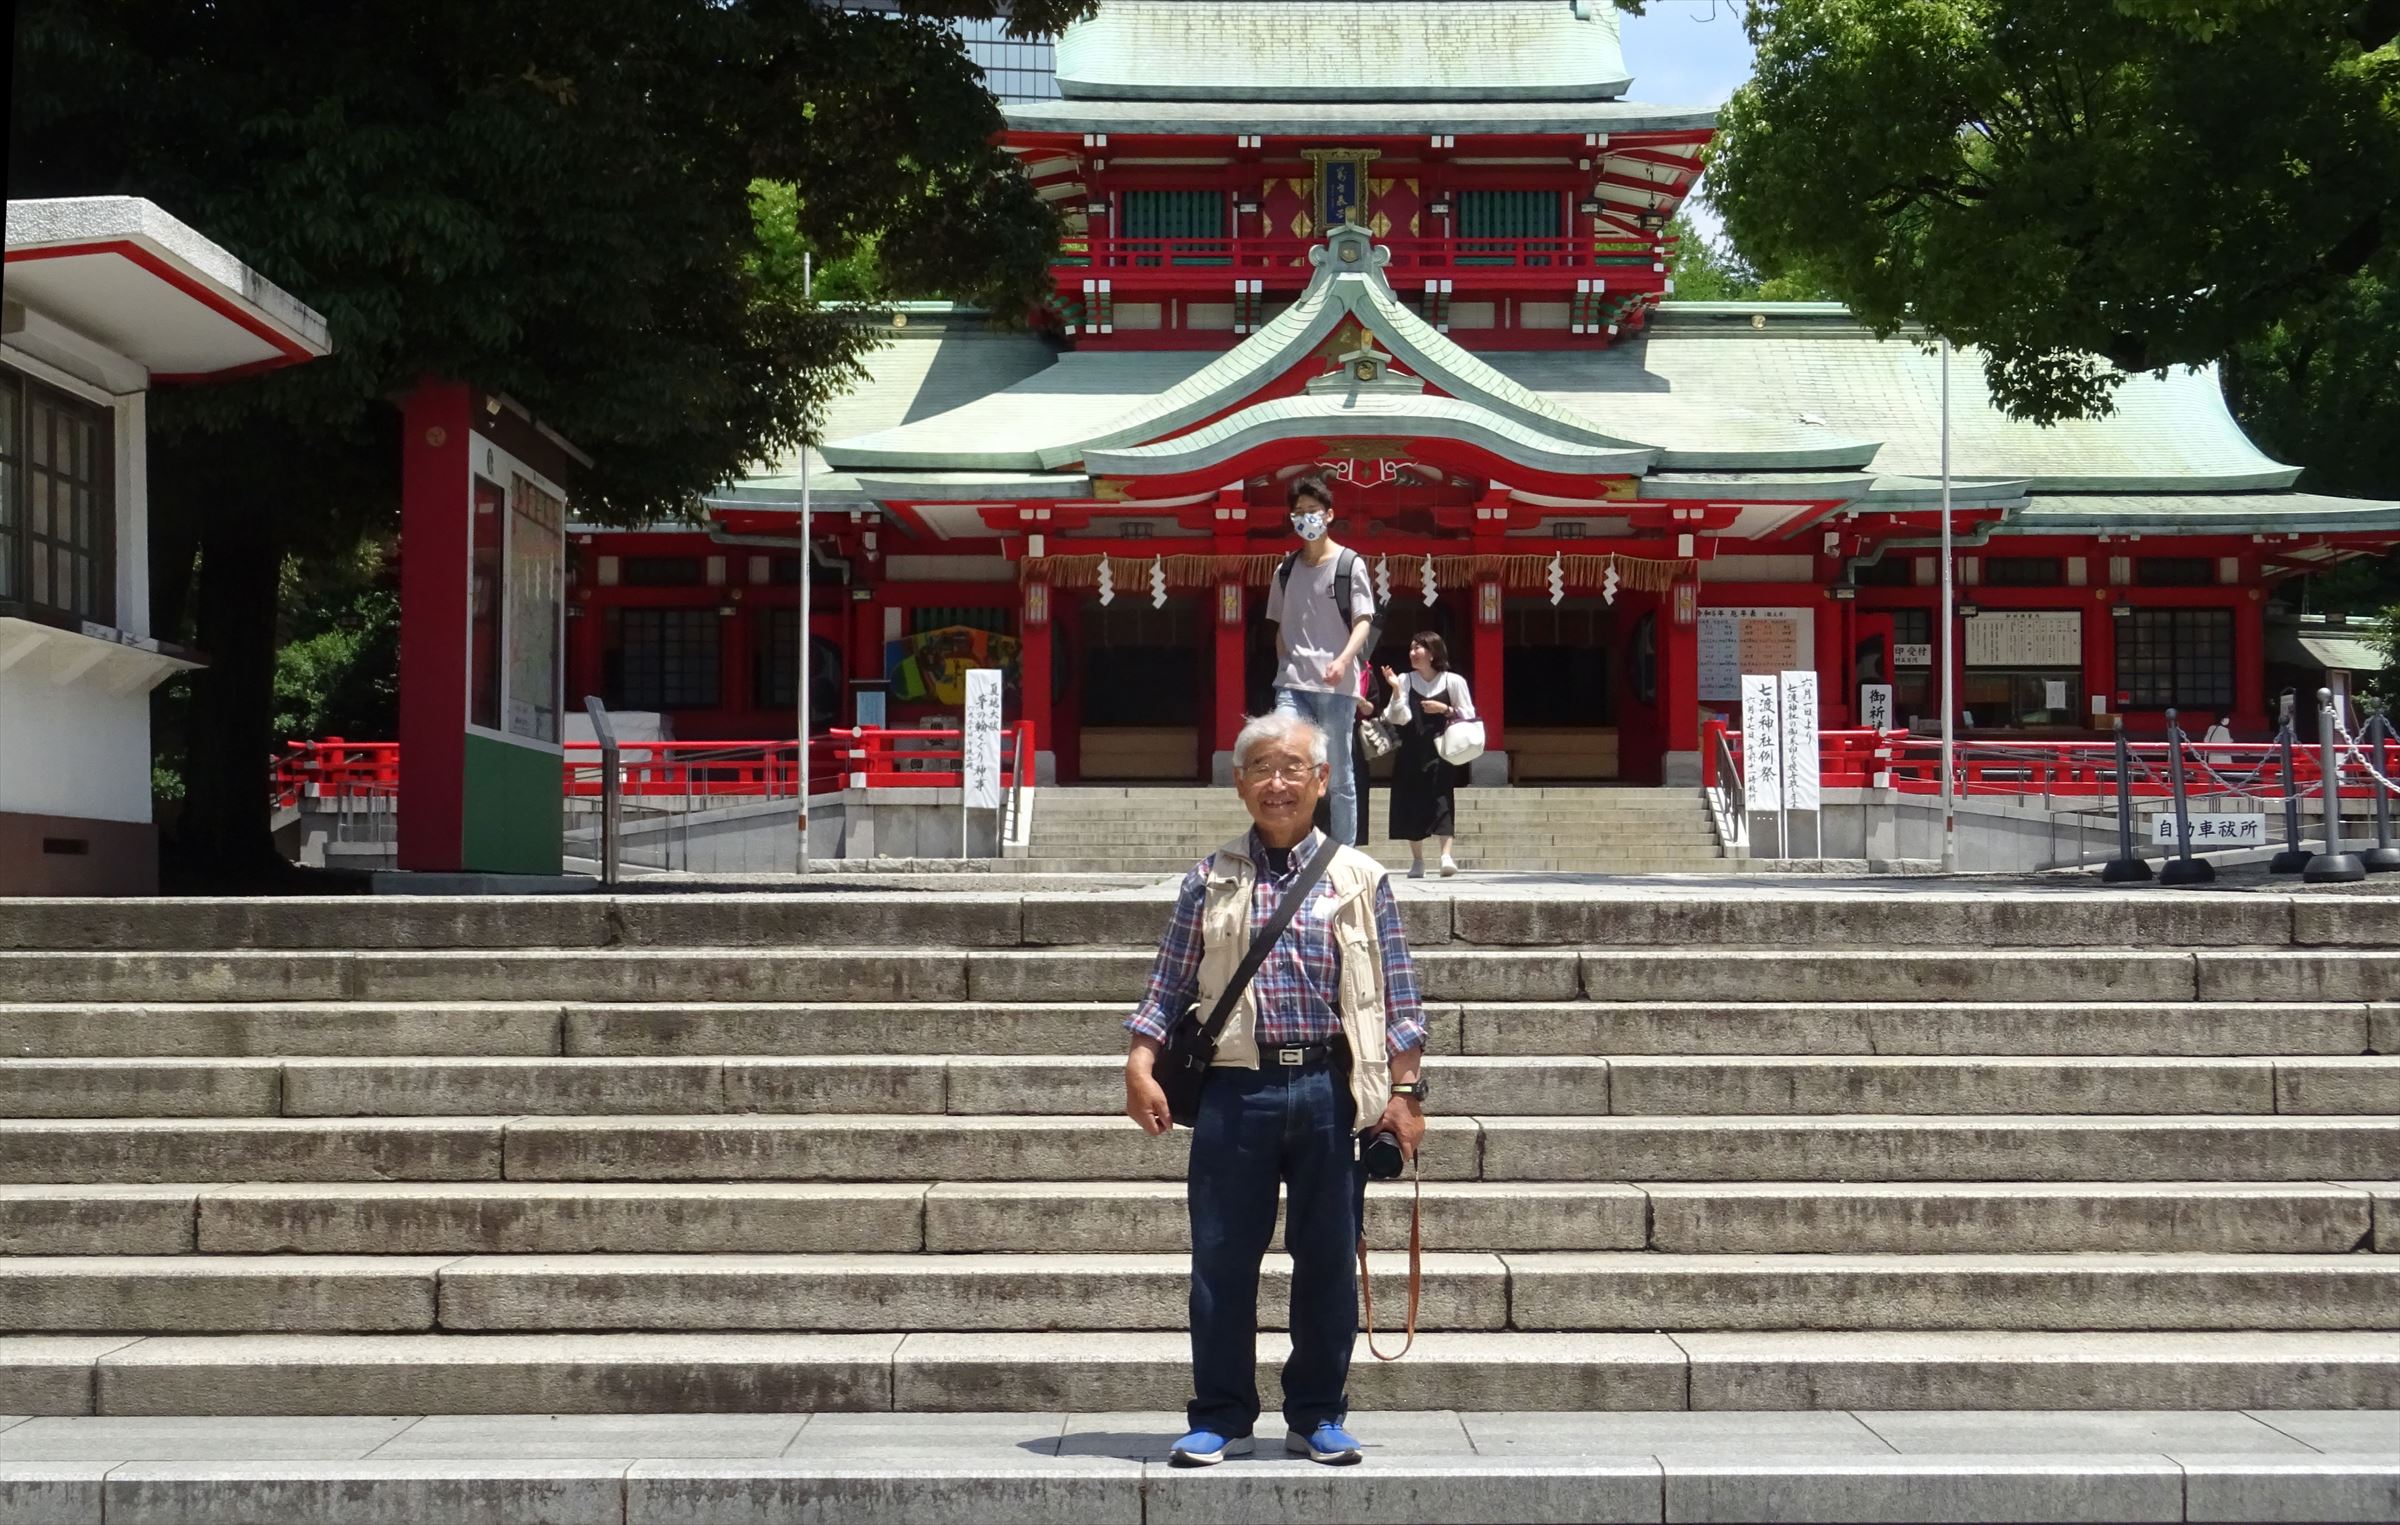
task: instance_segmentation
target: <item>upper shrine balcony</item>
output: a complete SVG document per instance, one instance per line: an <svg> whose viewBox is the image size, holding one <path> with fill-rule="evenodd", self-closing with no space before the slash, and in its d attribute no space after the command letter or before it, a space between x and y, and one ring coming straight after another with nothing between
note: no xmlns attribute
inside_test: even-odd
<svg viewBox="0 0 2400 1525"><path fill-rule="evenodd" d="M1676 239L1662 233L1653 235L1612 234L1553 237L1434 237L1393 234L1376 240L1392 253L1385 274L1397 290L1425 280L1448 279L1461 289L1544 290L1583 280L1604 281L1607 293L1654 294L1664 291ZM1075 292L1084 276L1104 273L1116 291L1196 291L1216 285L1218 276L1260 280L1267 291L1302 289L1312 274L1310 251L1324 247L1320 238L1287 236L1205 237L1122 237L1081 233L1063 239L1056 271L1061 291Z"/></svg>

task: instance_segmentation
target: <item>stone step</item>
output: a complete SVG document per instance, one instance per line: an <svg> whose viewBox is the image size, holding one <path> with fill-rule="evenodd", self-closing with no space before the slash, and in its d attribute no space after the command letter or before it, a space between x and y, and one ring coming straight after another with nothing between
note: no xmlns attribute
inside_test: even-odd
<svg viewBox="0 0 2400 1525"><path fill-rule="evenodd" d="M2101 1055L2357 1055L2365 1052L2400 1053L2400 1007L2250 1003L2108 1002L1753 1004L1620 1000L1571 1003L1469 1003L1461 1006L1458 1052L1536 1057L1559 1054L1664 1055L1882 1054Z"/></svg>
<svg viewBox="0 0 2400 1525"><path fill-rule="evenodd" d="M23 1333L741 1331L780 1333L1148 1330L1171 1335L1188 1328L1189 1256L1181 1253L769 1254L634 1255L17 1257L0 1259L0 1284L12 1329ZM2378 1255L1687 1255L1644 1251L1471 1253L1427 1252L1419 1327L1441 1331L2075 1330L2392 1330L2400 1327L2400 1260ZM1275 1255L1260 1273L1260 1327L1284 1328L1291 1262ZM1386 1290L1407 1280L1405 1252L1375 1251L1369 1267Z"/></svg>
<svg viewBox="0 0 2400 1525"><path fill-rule="evenodd" d="M152 1415L462 1414L1165 1411L1190 1396L1181 1337L1141 1334L618 1335L304 1335L0 1337L0 1382L18 1413ZM1350 1392L1358 1411L1447 1408L1451 1411L2069 1409L2400 1408L2400 1336L2388 1333L1801 1333L1604 1334L1427 1333L1401 1362L1375 1362L1361 1339ZM1259 1387L1271 1408L1286 1344L1272 1333L1259 1340Z"/></svg>
<svg viewBox="0 0 2400 1525"><path fill-rule="evenodd" d="M154 1003L0 1007L0 1052L25 1058L163 1059L259 1056L416 1057L666 1056L952 1054L969 1041L984 1055L1087 1055L1116 1048L1128 1002L779 1004L662 1002L596 1004ZM1606 1001L1433 1003L1426 1008L1429 1053L1546 1056L1881 1054L2328 1056L2400 1053L2400 1005L2188 1002L1818 1003Z"/></svg>
<svg viewBox="0 0 2400 1525"><path fill-rule="evenodd" d="M2201 1117L1847 1116L1807 1118L1739 1116L1580 1119L1522 1118L1480 1120L1480 1180L1654 1180L1675 1182L1808 1181L1964 1182L2377 1179L2400 1174L2400 1117Z"/></svg>
<svg viewBox="0 0 2400 1525"><path fill-rule="evenodd" d="M1190 1243L1184 1185L1170 1181L902 1184L512 1182L0 1187L0 1255L258 1255L692 1253L1176 1253ZM1657 1250L1684 1254L2166 1252L2342 1254L2371 1247L2400 1251L2400 1183L2337 1185L2306 1183L1510 1183L1441 1181L1422 1187L1426 1243L1446 1251ZM1405 1243L1412 1197L1400 1185L1373 1185L1368 1195L1370 1243Z"/></svg>
<svg viewBox="0 0 2400 1525"><path fill-rule="evenodd" d="M1582 1525L1591 1521L2038 1519L2253 1522L2389 1519L2400 1491L2386 1413L2090 1411L2066 1415L1906 1414L1718 1414L1678 1411L1575 1415L1375 1410L1358 1425L1368 1464L1335 1474L1284 1454L1272 1429L1260 1435L1257 1458L1214 1469L1178 1469L1163 1458L1182 1414L461 1415L294 1418L31 1420L15 1428L25 1454L70 1460L0 1462L0 1510L49 1525L174 1521L501 1520L559 1525L681 1525L704 1521L834 1520L856 1525L1028 1520L1048 1525L1134 1525L1233 1520L1305 1525L1331 1519L1406 1520L1418 1525ZM2289 1433L2349 1443L2324 1454Z"/></svg>
<svg viewBox="0 0 2400 1525"><path fill-rule="evenodd" d="M1189 1136L1141 1137L1123 1118L890 1115L38 1120L0 1121L0 1183L455 1181L1071 1181L1180 1179ZM2259 1181L2400 1179L2400 1116L1876 1116L1472 1117L1434 1115L1421 1161L1427 1179L1511 1181Z"/></svg>
<svg viewBox="0 0 2400 1525"><path fill-rule="evenodd" d="M0 1118L119 1118L785 1114L1114 1115L1124 1107L1121 1058L1109 1053L1073 1056L946 1056L405 1059L20 1059L0 1068ZM1655 1056L1452 1057L1440 1067L1441 1110L1475 1116L1601 1116L1915 1114L2299 1115L2400 1113L2400 1057Z"/></svg>
<svg viewBox="0 0 2400 1525"><path fill-rule="evenodd" d="M527 896L478 899L384 897L368 916L347 899L13 901L0 925L0 950L128 955L143 950L207 953L217 950L666 949L1125 947L1153 943L1167 911L1165 889L1105 893L1026 890L1003 884L976 891ZM2400 897L2378 895L2192 894L2109 890L2080 883L2053 891L1887 893L1839 889L1714 895L1660 887L1547 887L1539 894L1484 885L1415 885L1402 897L1412 943L1605 948L2170 948L2317 947L2346 950L2400 946ZM28 995L27 965L10 964L0 990L13 1000L66 998ZM125 990L85 998L134 1001Z"/></svg>
<svg viewBox="0 0 2400 1525"><path fill-rule="evenodd" d="M485 1000L501 990L537 1001L1030 1002L1135 998L1154 958L1150 950L1078 948L1031 951L774 950L771 955L618 950L503 952L0 954L0 986L33 1003L356 1001L374 1004ZM2400 953L2311 951L2188 952L2145 949L1826 950L1475 948L1434 945L1415 950L1426 996L1447 1001L1559 1001L1583 997L1677 1001L2372 1001L2387 995L2400 975Z"/></svg>

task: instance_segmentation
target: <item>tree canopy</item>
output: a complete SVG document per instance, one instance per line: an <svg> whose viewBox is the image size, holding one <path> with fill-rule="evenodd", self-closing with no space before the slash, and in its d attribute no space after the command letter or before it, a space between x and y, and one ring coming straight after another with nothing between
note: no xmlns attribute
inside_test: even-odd
<svg viewBox="0 0 2400 1525"><path fill-rule="evenodd" d="M195 684L187 833L198 857L262 859L277 579L289 551L344 552L395 512L399 456L391 401L424 376L454 377L515 396L595 460L574 488L578 518L619 522L688 511L710 487L809 438L826 400L853 383L873 336L838 313L797 299L793 245L838 263L872 246L872 266L899 288L934 288L1020 312L1042 293L1056 224L995 139L1002 119L947 19L996 15L993 0L898 0L899 15L847 12L813 0L356 0L332 7L303 0L28 0L18 7L9 152L12 197L130 194L151 199L326 315L337 347L327 360L247 380L160 392L151 409L156 628L196 639L213 665ZM1011 24L1026 35L1057 30L1087 0L1016 0ZM788 239L761 241L761 211L791 220Z"/></svg>
<svg viewBox="0 0 2400 1525"><path fill-rule="evenodd" d="M1887 334L1908 320L1984 351L1995 396L2016 415L2045 420L2104 411L2122 374L2209 363L2267 337L2289 315L2343 300L2357 276L2400 270L2400 0L1748 0L1757 74L1725 108L1709 178L1733 243L1768 272L1806 274Z"/></svg>

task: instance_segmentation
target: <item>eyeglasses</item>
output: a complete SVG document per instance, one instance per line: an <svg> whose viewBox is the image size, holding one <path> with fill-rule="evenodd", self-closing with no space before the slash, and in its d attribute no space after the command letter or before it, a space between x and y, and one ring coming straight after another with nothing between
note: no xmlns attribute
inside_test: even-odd
<svg viewBox="0 0 2400 1525"><path fill-rule="evenodd" d="M1271 780L1293 783L1304 782L1314 775L1320 765L1311 763L1271 762L1262 761L1245 764L1241 771L1248 780L1255 783Z"/></svg>

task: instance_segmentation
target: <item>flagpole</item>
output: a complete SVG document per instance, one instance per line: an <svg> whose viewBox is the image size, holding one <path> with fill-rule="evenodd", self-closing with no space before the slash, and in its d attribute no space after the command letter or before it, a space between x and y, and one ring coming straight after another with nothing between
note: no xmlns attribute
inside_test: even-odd
<svg viewBox="0 0 2400 1525"><path fill-rule="evenodd" d="M804 441L801 456L801 484L799 610L797 641L798 833L797 871L804 875L811 871L809 811L811 776L809 751L812 693L813 506L808 445ZM804 252L803 286L804 301L813 301L813 252Z"/></svg>
<svg viewBox="0 0 2400 1525"><path fill-rule="evenodd" d="M1941 866L1943 873L1956 873L1959 869L1955 814L1955 733L1957 660L1954 648L1954 569L1952 512L1951 423L1951 343L1945 335L1941 342L1941 407L1940 436L1941 518L1940 530L1941 728L1941 796L1943 819Z"/></svg>

